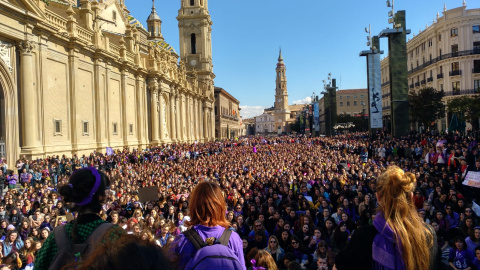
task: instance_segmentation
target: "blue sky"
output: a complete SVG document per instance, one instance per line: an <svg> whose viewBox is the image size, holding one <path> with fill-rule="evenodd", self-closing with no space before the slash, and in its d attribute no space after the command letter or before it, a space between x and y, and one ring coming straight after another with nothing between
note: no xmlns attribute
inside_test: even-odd
<svg viewBox="0 0 480 270"><path fill-rule="evenodd" d="M306 100L314 91L318 96L323 87L322 80L326 79L330 71L337 80L337 85L341 89L367 88L365 57L359 57L359 52L367 49L365 28L371 23L372 35L378 34L382 30L389 26L387 13L392 8L387 8L385 0L335 0L209 0L209 11L213 22L212 31L213 63L216 76L215 85L225 89L240 101L241 115L245 118L261 114L263 108L272 106L274 102L275 86L275 70L280 45L287 69L289 104L299 103ZM396 0L395 10L406 10L407 28L416 34L425 29L426 24L431 25L438 12L442 15L444 4L450 9L462 6L463 0L449 0L445 1L429 0ZM162 34L167 42L179 52L179 40L177 16L181 0L155 0L156 11L162 19ZM125 0L126 4L132 15L145 26L153 2L146 0ZM480 1L466 0L467 9L480 8ZM387 51L387 39L381 39L381 49Z"/></svg>

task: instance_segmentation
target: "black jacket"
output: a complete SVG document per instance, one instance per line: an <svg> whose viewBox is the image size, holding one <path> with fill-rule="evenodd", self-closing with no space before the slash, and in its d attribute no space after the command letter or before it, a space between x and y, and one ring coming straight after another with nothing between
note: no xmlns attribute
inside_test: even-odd
<svg viewBox="0 0 480 270"><path fill-rule="evenodd" d="M354 232L349 243L346 248L339 252L336 257L335 262L336 267L338 270L351 269L355 269L359 270L366 269L372 269L372 247L374 239L378 232L372 225L359 228L359 229ZM433 233L434 242L431 251L432 256L431 257L430 269L432 270L437 269L438 248L436 235L432 228L426 225L427 229Z"/></svg>

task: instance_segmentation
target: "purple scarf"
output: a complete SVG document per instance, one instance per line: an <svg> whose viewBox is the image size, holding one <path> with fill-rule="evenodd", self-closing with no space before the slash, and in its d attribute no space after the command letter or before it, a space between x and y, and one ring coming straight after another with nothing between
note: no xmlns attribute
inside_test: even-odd
<svg viewBox="0 0 480 270"><path fill-rule="evenodd" d="M401 252L402 252L402 246L401 242L397 242L396 237L393 231L386 221L382 213L378 213L375 217L373 224L376 229L379 233L375 236L372 248L372 254L373 264L372 269L377 270L404 270L405 266Z"/></svg>

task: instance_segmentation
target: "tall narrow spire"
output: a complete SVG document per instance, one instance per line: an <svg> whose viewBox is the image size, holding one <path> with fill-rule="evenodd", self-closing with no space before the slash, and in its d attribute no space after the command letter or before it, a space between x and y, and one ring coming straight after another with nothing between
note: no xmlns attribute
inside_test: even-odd
<svg viewBox="0 0 480 270"><path fill-rule="evenodd" d="M446 12L447 10L446 3L444 3L444 6L443 11Z"/></svg>
<svg viewBox="0 0 480 270"><path fill-rule="evenodd" d="M148 38L150 40L164 39L161 33L161 24L162 22L159 16L156 11L155 6L155 0L152 0L152 10L147 20L147 30L150 34Z"/></svg>
<svg viewBox="0 0 480 270"><path fill-rule="evenodd" d="M463 0L463 6L466 7L466 0Z"/></svg>
<svg viewBox="0 0 480 270"><path fill-rule="evenodd" d="M281 46L279 52L279 56L278 60L279 62L283 62L282 52L281 51Z"/></svg>
<svg viewBox="0 0 480 270"><path fill-rule="evenodd" d="M156 12L154 0L152 0L152 9L151 13L148 18L147 21L152 20L161 20L159 16Z"/></svg>

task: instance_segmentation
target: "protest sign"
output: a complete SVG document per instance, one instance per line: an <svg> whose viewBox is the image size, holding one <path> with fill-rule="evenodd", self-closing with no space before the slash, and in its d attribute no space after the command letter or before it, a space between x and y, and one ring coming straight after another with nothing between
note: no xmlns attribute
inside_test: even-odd
<svg viewBox="0 0 480 270"><path fill-rule="evenodd" d="M147 187L138 189L138 193L139 201L144 203L148 201L154 201L158 200L158 187L154 186L150 187Z"/></svg>
<svg viewBox="0 0 480 270"><path fill-rule="evenodd" d="M466 176L464 182L463 180L463 185L469 186L471 187L480 188L480 172L469 171Z"/></svg>

